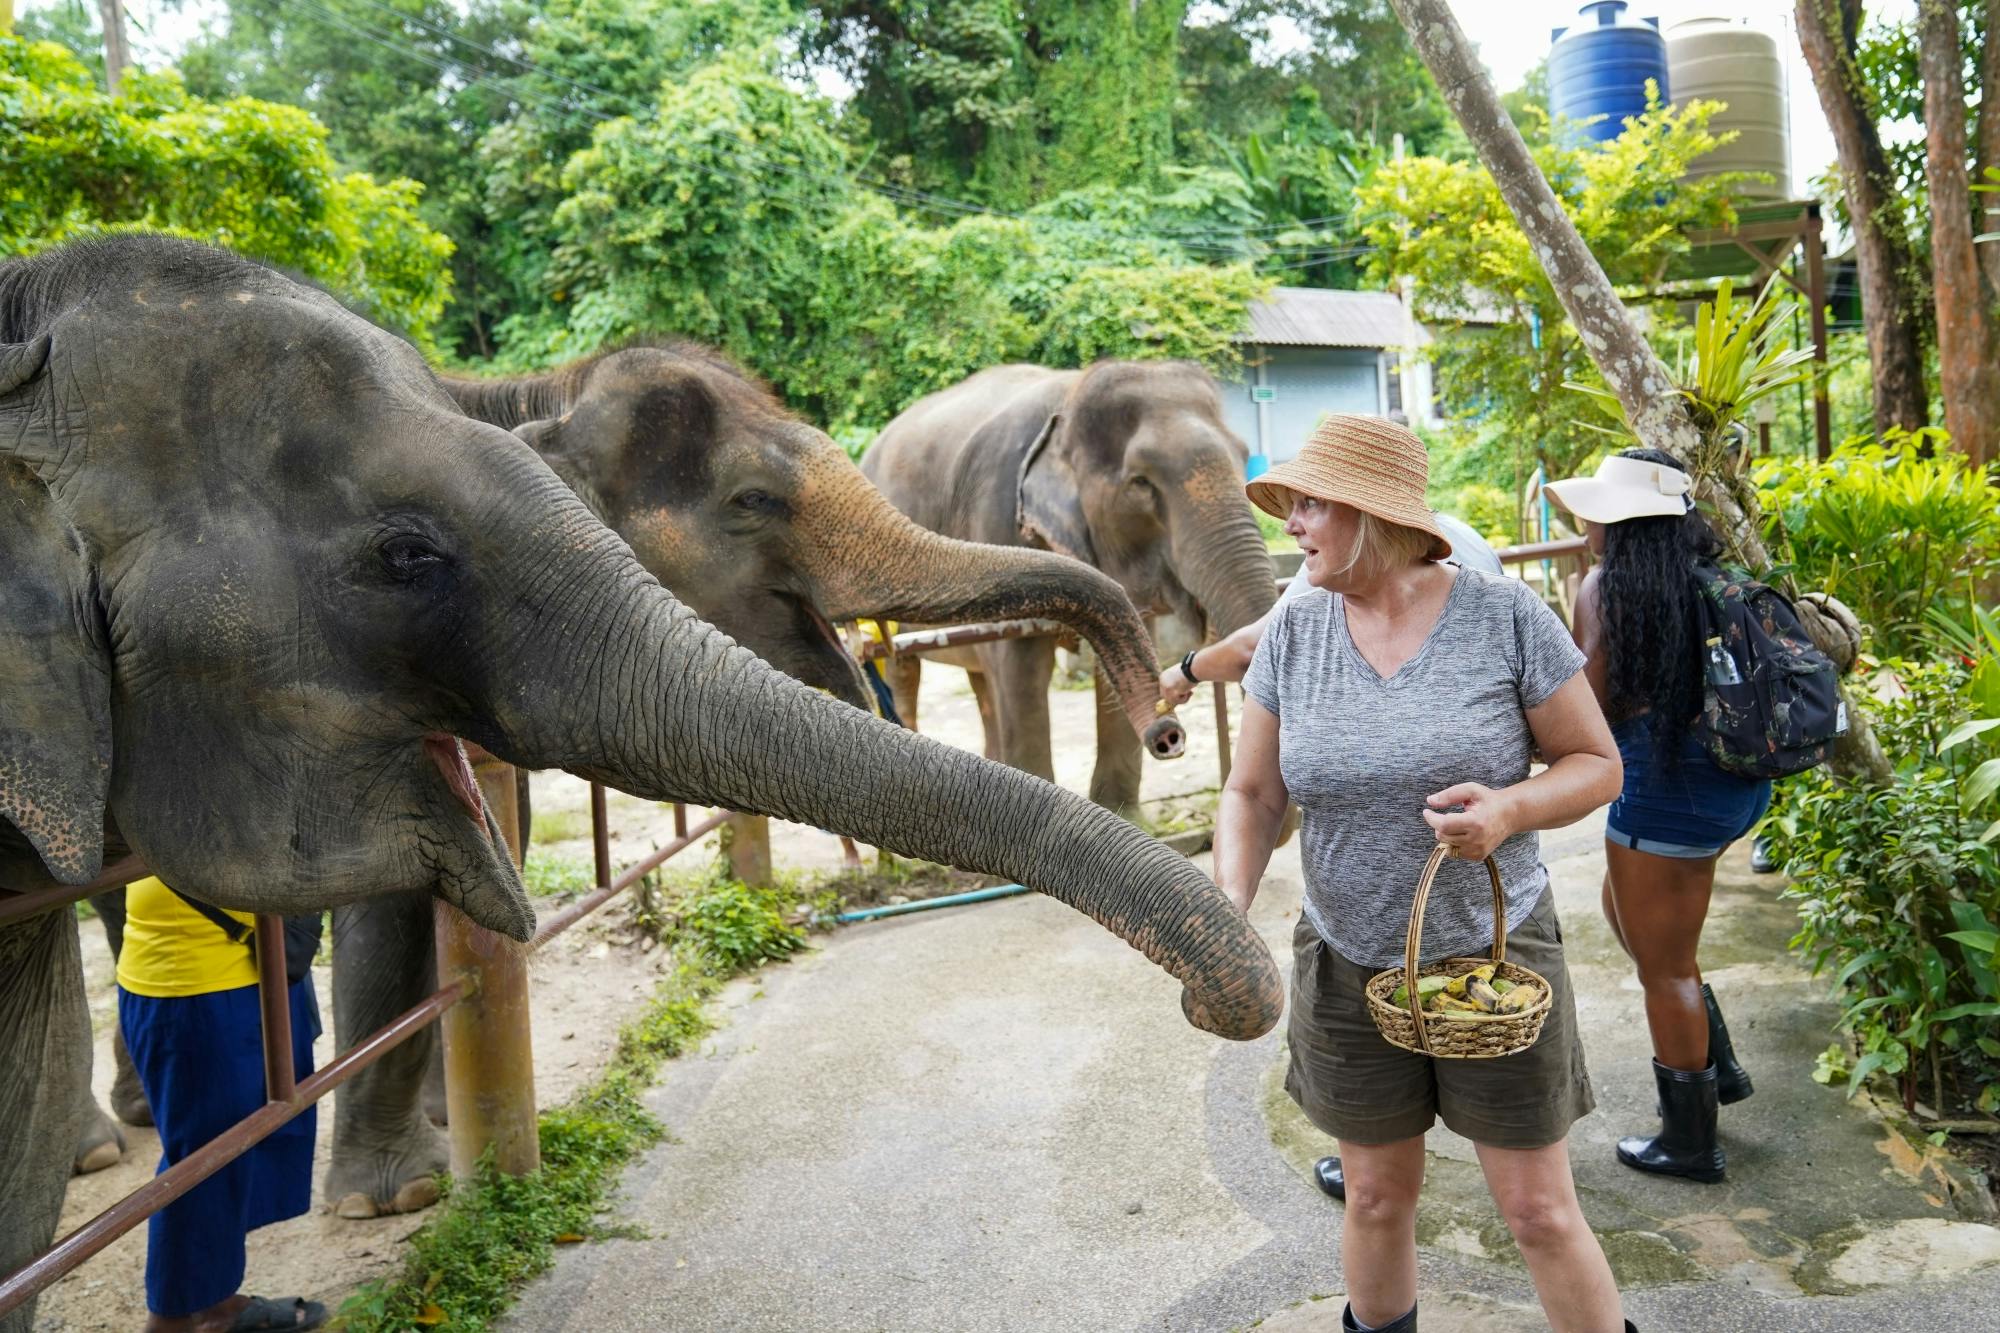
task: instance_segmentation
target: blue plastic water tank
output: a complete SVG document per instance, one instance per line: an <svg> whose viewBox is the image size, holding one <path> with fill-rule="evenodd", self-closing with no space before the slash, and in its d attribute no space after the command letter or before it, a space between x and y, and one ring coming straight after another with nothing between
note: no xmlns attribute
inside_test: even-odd
<svg viewBox="0 0 2000 1333"><path fill-rule="evenodd" d="M1598 115L1606 118L1582 131L1598 142L1615 138L1623 131L1623 119L1645 111L1647 79L1656 80L1662 103L1670 98L1668 52L1656 18L1641 19L1626 17L1627 0L1595 0L1579 8L1585 21L1573 27L1554 29L1547 67L1550 112L1557 117L1577 121Z"/></svg>

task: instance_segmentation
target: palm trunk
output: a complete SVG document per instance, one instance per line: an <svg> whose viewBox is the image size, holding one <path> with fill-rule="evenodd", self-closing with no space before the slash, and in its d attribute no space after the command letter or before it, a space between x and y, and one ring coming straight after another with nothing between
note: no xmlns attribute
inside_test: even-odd
<svg viewBox="0 0 2000 1333"><path fill-rule="evenodd" d="M834 621L874 617L930 624L1011 619L1049 619L1073 629L1092 645L1135 733L1160 758L1180 754L1182 732L1177 718L1159 710L1160 695L1151 639L1135 607L1115 581L1079 561L1045 551L960 541L925 530L895 509L852 463L830 450L811 459L796 510L795 529L806 546L800 561L816 581L824 612Z"/></svg>
<svg viewBox="0 0 2000 1333"><path fill-rule="evenodd" d="M1801 44L1822 108L1834 133L1843 192L1854 230L1866 336L1870 354L1875 428L1915 430L1928 423L1928 407L1923 365L1924 312L1912 280L1915 261L1885 154L1854 53L1861 9L1858 0L1795 0L1795 18Z"/></svg>
<svg viewBox="0 0 2000 1333"><path fill-rule="evenodd" d="M1390 0L1403 25L1522 228L1599 372L1619 402L1638 441L1692 463L1701 458L1701 441L1665 368L1632 322L1603 271L1549 187L1444 0ZM1754 571L1769 569L1769 556L1763 545L1751 495L1737 496L1720 469L1695 467L1698 486L1725 528L1724 537ZM1847 694L1851 732L1835 756L1835 766L1850 775L1878 784L1890 781L1891 768L1856 699ZM1827 627L1814 616L1807 627L1824 632ZM1820 646L1831 654L1837 646L1826 641Z"/></svg>
<svg viewBox="0 0 2000 1333"><path fill-rule="evenodd" d="M1953 445L1978 469L2000 452L2000 365L1995 362L1995 338L1986 289L1974 247L1966 133L1967 112L1961 73L1960 33L1955 7L1937 0L1921 0L1918 19L1919 59L1923 82L1927 142L1926 175L1929 189L1940 380L1946 423Z"/></svg>

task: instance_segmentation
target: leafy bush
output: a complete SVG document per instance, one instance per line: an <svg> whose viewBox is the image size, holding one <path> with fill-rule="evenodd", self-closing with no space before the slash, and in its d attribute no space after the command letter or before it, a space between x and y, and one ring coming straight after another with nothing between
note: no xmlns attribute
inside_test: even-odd
<svg viewBox="0 0 2000 1333"><path fill-rule="evenodd" d="M1906 1107L1926 1093L1940 1115L1967 1101L1988 1112L2000 1105L2000 955L2000 852L1967 808L1968 785L1978 769L1966 742L1966 672L1959 662L1915 664L1898 661L1885 668L1877 726L1886 751L1899 759L1893 783L1879 788L1846 783L1820 768L1788 784L1771 828L1802 923L1792 945L1807 954L1816 972L1833 971L1842 1007L1841 1027L1852 1034L1858 1054L1851 1063L1839 1045L1824 1055L1815 1077L1825 1082L1844 1072L1850 1093L1876 1072L1896 1079Z"/></svg>
<svg viewBox="0 0 2000 1333"><path fill-rule="evenodd" d="M753 888L737 881L727 881L703 890L687 901L682 910L681 932L719 969L730 971L747 969L768 961L780 960L805 947L806 931L786 923L780 905L787 900L782 890Z"/></svg>
<svg viewBox="0 0 2000 1333"><path fill-rule="evenodd" d="M1928 429L1912 434L1892 430L1878 442L1862 437L1844 442L1824 464L1812 459L1769 459L1758 468L1759 500L1766 517L1767 541L1776 556L1790 561L1802 586L1824 590L1842 599L1872 628L1874 650L1883 655L1912 654L1937 640L1928 614L1935 609L1961 623L1970 619L1981 581L2000 573L2000 491L1945 445L1944 432Z"/></svg>
<svg viewBox="0 0 2000 1333"><path fill-rule="evenodd" d="M357 302L370 316L424 340L448 296L451 243L416 216L421 186L405 178L381 184L364 174L341 174L326 148L326 131L300 109L241 97L215 103L192 97L175 74L129 73L116 99L99 90L83 65L63 47L0 36L0 256L28 254L75 237L135 228L176 233L291 268Z"/></svg>

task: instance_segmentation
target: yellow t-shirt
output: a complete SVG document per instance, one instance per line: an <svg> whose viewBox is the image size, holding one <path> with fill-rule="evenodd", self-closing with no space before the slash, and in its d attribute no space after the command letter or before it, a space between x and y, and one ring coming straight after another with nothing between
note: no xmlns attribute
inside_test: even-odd
<svg viewBox="0 0 2000 1333"><path fill-rule="evenodd" d="M215 923L202 915L153 876L131 883L126 890L126 924L117 969L117 983L128 992L152 998L179 998L255 985L259 979L250 943L232 939ZM248 925L254 924L253 915L231 911L227 915Z"/></svg>

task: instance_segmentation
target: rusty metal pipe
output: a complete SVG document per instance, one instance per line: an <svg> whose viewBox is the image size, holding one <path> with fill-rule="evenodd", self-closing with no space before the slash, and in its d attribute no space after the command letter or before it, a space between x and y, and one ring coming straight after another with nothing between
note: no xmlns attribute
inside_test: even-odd
<svg viewBox="0 0 2000 1333"><path fill-rule="evenodd" d="M284 938L284 922L281 916L259 913L255 920L255 941L267 1099L275 1103L291 1101L295 1091L294 1056Z"/></svg>
<svg viewBox="0 0 2000 1333"><path fill-rule="evenodd" d="M590 785L590 804L592 824L594 864L594 881L600 888L611 883L611 861L610 857L607 798L604 785L593 781Z"/></svg>
<svg viewBox="0 0 2000 1333"><path fill-rule="evenodd" d="M0 893L0 926L70 904L96 894L120 887L147 876L151 872L137 856L129 856L108 867L95 879L88 884L17 893Z"/></svg>
<svg viewBox="0 0 2000 1333"><path fill-rule="evenodd" d="M642 878L665 861L728 821L732 816L730 811L717 811L678 838L644 860L631 867L608 885L585 896L542 923L528 947L531 951L539 948Z"/></svg>
<svg viewBox="0 0 2000 1333"><path fill-rule="evenodd" d="M863 662L909 653L920 653L970 644L1020 638L1051 637L1070 633L1066 626L1047 620L1019 620L976 624L898 633L887 644L871 639L856 654Z"/></svg>
<svg viewBox="0 0 2000 1333"><path fill-rule="evenodd" d="M0 1280L0 1315L11 1313L140 1223L184 1194L437 1018L471 990L470 981L458 978L296 1085L290 1102L269 1103L61 1239L47 1251Z"/></svg>

